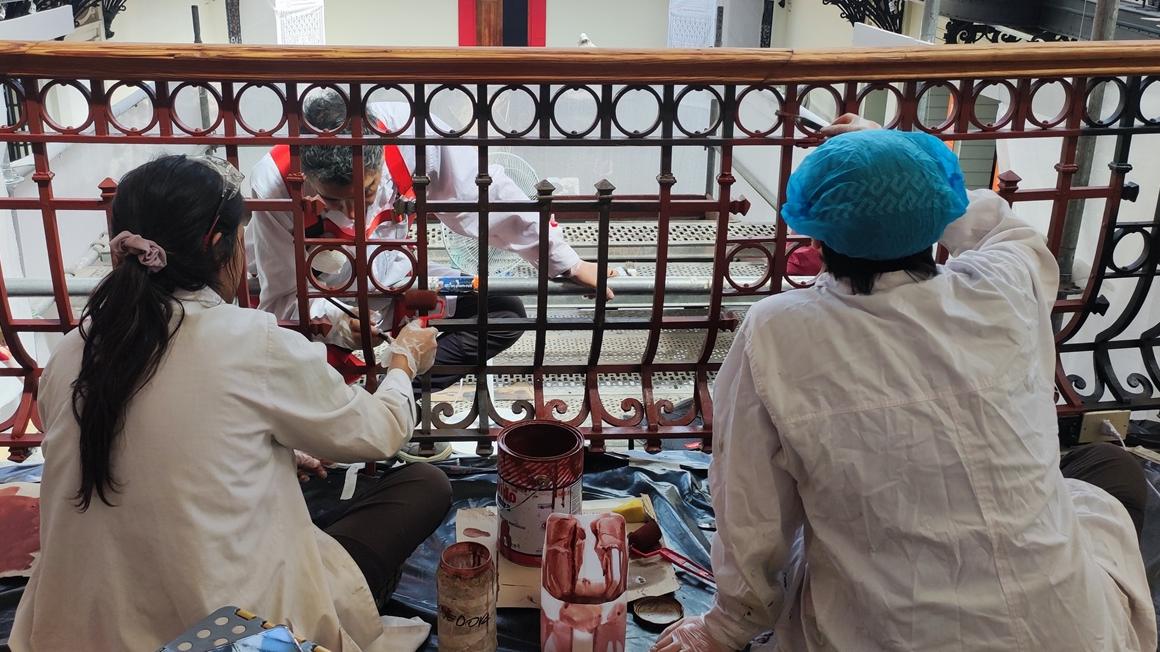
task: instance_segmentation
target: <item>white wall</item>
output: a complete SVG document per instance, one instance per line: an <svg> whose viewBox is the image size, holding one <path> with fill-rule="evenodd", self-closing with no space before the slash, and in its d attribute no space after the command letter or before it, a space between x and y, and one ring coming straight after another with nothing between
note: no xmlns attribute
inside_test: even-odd
<svg viewBox="0 0 1160 652"><path fill-rule="evenodd" d="M581 33L586 33L596 46L604 48L664 48L667 42L668 0L547 0L546 43L547 47L576 47Z"/></svg>
<svg viewBox="0 0 1160 652"><path fill-rule="evenodd" d="M273 0L241 0L239 13L242 42L248 44L277 44L277 30L273 8Z"/></svg>
<svg viewBox="0 0 1160 652"><path fill-rule="evenodd" d="M372 0L327 0L325 7L327 45L430 46L458 46L458 2L454 0Z"/></svg>
<svg viewBox="0 0 1160 652"><path fill-rule="evenodd" d="M223 43L228 41L225 13L224 0L150 0L126 3L126 9L115 18L112 25L114 36L112 41L119 42L193 43L193 34L191 5L198 4L202 31L202 41L208 43ZM264 0L243 0L242 7Z"/></svg>
<svg viewBox="0 0 1160 652"><path fill-rule="evenodd" d="M724 0L724 23L722 27L722 46L727 47L760 47L760 40L761 24L764 7L764 0Z"/></svg>
<svg viewBox="0 0 1160 652"><path fill-rule="evenodd" d="M852 41L853 27L849 22L841 18L840 10L834 5L824 5L818 0L787 0L786 7L775 9L775 13L772 46L779 48L822 48L849 47Z"/></svg>
<svg viewBox="0 0 1160 652"><path fill-rule="evenodd" d="M786 8L776 7L774 17L772 47L800 49L817 48L840 48L851 47L854 26L841 17L841 11L835 5L823 5L821 0L786 0ZM922 5L906 1L904 5L903 34L917 38L921 32Z"/></svg>

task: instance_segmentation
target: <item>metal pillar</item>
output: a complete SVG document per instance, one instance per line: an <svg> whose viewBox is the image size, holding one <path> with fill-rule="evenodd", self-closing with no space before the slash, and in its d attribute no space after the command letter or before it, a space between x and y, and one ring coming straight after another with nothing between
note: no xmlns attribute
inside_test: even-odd
<svg viewBox="0 0 1160 652"><path fill-rule="evenodd" d="M1075 255L1086 202L1081 200L1070 202L1067 209L1062 239L1058 258L1060 269L1060 289L1061 295L1073 294L1076 288L1073 278L1073 271ZM1113 40L1118 18L1119 0L1098 0L1093 22L1091 41ZM1093 136L1082 136L1077 142L1076 162L1077 170L1071 181L1072 188L1089 186L1096 140ZM1100 85L1090 95L1087 102L1088 114L1098 117L1102 111L1104 102L1104 85Z"/></svg>

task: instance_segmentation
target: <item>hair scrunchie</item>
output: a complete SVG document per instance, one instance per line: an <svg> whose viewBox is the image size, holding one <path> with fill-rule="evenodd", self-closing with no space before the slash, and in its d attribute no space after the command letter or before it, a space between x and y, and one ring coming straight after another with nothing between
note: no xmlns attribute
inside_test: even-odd
<svg viewBox="0 0 1160 652"><path fill-rule="evenodd" d="M151 273L157 273L167 265L167 258L165 250L153 241L128 231L123 231L110 240L110 246L113 263L117 265L128 255L132 255Z"/></svg>

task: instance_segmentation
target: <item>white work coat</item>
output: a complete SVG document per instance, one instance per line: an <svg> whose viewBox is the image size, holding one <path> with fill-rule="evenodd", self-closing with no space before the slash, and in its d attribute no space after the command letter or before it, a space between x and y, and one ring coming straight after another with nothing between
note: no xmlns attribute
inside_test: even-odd
<svg viewBox="0 0 1160 652"><path fill-rule="evenodd" d="M327 364L323 346L277 326L269 314L225 304L209 289L183 295L184 319L155 375L130 402L112 460L112 472L120 484L110 507L95 497L87 513L76 510L75 497L80 482L79 429L71 408L71 386L79 372L83 343L77 330L66 335L53 353L40 383L39 406L45 427L45 464L41 494L41 552L18 609L10 642L13 652L156 650L217 609L234 604L274 622L288 623L299 634L338 652L376 652L392 649L363 575L342 546L312 524L298 481L293 448L334 461L353 462L388 458L409 440L415 420L411 384L405 373L392 369L375 395L347 385Z"/></svg>
<svg viewBox="0 0 1160 652"><path fill-rule="evenodd" d="M1061 476L1053 380L1056 361L1050 316L1057 289L1058 268L1041 235L1016 218L1005 202L991 191L975 191L966 215L947 228L942 242L954 255L933 279L917 282L904 271L881 275L871 295L853 295L848 285L824 273L814 288L771 296L748 313L715 383L714 457L709 476L718 529L711 553L720 593L705 622L717 638L739 649L758 633L774 628L780 651L964 650L1125 652L1157 649L1156 620L1134 527L1124 507L1105 490ZM792 544L804 532L804 551Z"/></svg>
<svg viewBox="0 0 1160 652"><path fill-rule="evenodd" d="M285 320L297 318L296 283L292 213L256 211L246 233L261 286L259 308ZM464 146L427 146L425 173L432 179L427 188L427 200L473 202L478 199L478 158L475 148ZM533 265L539 262L539 218L538 214L495 211L489 214L489 241L491 246L514 252ZM287 199L289 193L272 157L268 154L258 162L251 174L252 196L258 199ZM399 251L385 253L375 258L372 272L383 287L405 284L413 272L410 260ZM548 275L555 277L570 271L581 261L579 255L563 240L561 228L550 228L549 238ZM528 201L528 197L497 164L487 169L492 179L488 195L491 201ZM367 112L393 131L409 121L410 107L403 103L384 102L371 104ZM457 234L478 238L478 213L435 213L436 217ZM397 193L385 163L378 192L367 211L368 220L394 205ZM374 231L374 238L403 240L409 236L407 223L386 222ZM315 300L311 307L312 317L328 316L337 324L342 313L323 300ZM459 271L449 267L431 264L428 271L431 276L460 275ZM410 170L415 170L415 147L399 146L400 152ZM339 211L329 211L325 217L344 227L352 226L351 220ZM323 279L330 284L342 283L349 273L349 265L345 273ZM372 302L375 309L384 310L389 304L381 299ZM312 196L318 192L307 183L302 196ZM404 136L414 136L414 123L404 131ZM435 120L443 131L452 131L449 127ZM450 296L448 311L454 310Z"/></svg>

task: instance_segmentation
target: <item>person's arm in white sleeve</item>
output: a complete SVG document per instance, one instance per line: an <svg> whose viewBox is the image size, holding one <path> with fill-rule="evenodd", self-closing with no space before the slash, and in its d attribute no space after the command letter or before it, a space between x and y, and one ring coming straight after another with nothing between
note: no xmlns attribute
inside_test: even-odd
<svg viewBox="0 0 1160 652"><path fill-rule="evenodd" d="M1004 199L990 190L976 190L969 193L970 202L966 213L945 230L940 242L954 257L969 255L970 259L984 265L995 273L1004 275L1011 284L1025 284L1030 277L1037 300L1050 307L1056 299L1059 283L1059 268L1055 257L1048 248L1045 237L1035 228L1018 218Z"/></svg>
<svg viewBox="0 0 1160 652"><path fill-rule="evenodd" d="M297 287L294 262L294 243L291 227L283 225L283 214L256 210L246 232L246 237L254 242L255 265L260 285L259 309L270 313L280 320L291 320L297 318Z"/></svg>
<svg viewBox="0 0 1160 652"><path fill-rule="evenodd" d="M707 631L713 638L730 649L743 649L752 637L773 627L787 598L780 576L788 563L794 538L805 517L795 480L775 460L782 453L779 434L758 391L748 350L749 332L743 327L723 364L715 384L714 452L708 480L718 529L712 548L712 565L718 588L715 604L703 618Z"/></svg>
<svg viewBox="0 0 1160 652"><path fill-rule="evenodd" d="M291 320L297 318L297 285L295 273L293 227L292 213L285 211L255 211L244 235L248 242L253 242L254 261L261 288L258 308L272 314L279 320ZM251 196L258 200L288 199L289 195L272 159L267 155L255 165L251 173Z"/></svg>
<svg viewBox="0 0 1160 652"><path fill-rule="evenodd" d="M321 344L308 341L296 332L281 328L271 322L268 327L269 332L265 374L266 385L260 399L270 414L274 438L285 447L303 451L315 457L341 462L373 461L391 457L410 439L415 423L415 406L410 375L405 370L391 369L375 393L371 394L360 388L346 385L340 375L327 364L325 350Z"/></svg>
<svg viewBox="0 0 1160 652"><path fill-rule="evenodd" d="M479 198L476 180L478 172L478 156L475 148L460 146L438 146L439 156L427 156L433 167L429 172L432 178L428 191L428 199L435 201L475 201ZM534 266L539 265L539 214L492 211L489 218L489 245L514 252ZM548 239L549 252L547 273L553 277L569 273L582 259L564 239L560 228L550 228ZM492 181L489 190L489 199L493 201L529 201L528 197L499 166L488 166ZM478 214L473 212L458 213L441 213L436 216L453 231L469 237L478 237ZM439 128L449 131L449 127L441 124Z"/></svg>

